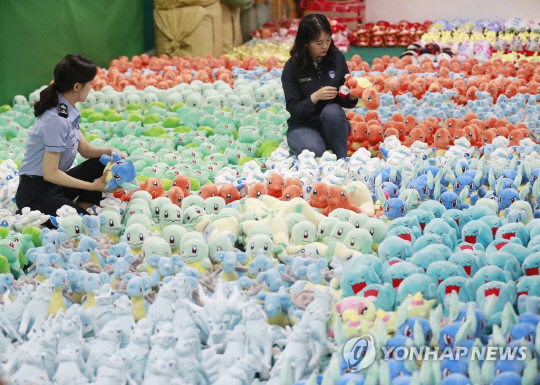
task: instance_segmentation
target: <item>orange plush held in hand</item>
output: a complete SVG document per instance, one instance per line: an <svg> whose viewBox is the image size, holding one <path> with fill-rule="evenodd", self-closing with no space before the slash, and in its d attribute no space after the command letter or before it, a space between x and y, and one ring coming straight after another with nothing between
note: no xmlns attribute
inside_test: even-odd
<svg viewBox="0 0 540 385"><path fill-rule="evenodd" d="M356 78L349 74L345 78L345 85L348 89L350 94L354 96L362 99L364 106L370 110L374 110L378 108L380 104L380 100L379 93L373 85L370 80L365 77Z"/></svg>

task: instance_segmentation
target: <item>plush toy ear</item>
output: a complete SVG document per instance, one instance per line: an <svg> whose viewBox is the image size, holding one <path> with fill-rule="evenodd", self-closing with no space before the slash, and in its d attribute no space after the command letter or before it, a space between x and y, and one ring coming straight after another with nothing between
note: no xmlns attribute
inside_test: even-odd
<svg viewBox="0 0 540 385"><path fill-rule="evenodd" d="M146 259L149 265L154 266L158 266L159 262L161 257L154 254L152 254Z"/></svg>
<svg viewBox="0 0 540 385"><path fill-rule="evenodd" d="M257 282L261 283L266 281L267 277L267 273L265 272L260 272L257 276Z"/></svg>
<svg viewBox="0 0 540 385"><path fill-rule="evenodd" d="M124 274L123 278L124 282L128 283L134 276L135 278L135 275L131 273L127 273L125 274Z"/></svg>
<svg viewBox="0 0 540 385"><path fill-rule="evenodd" d="M283 261L286 265L290 266L291 265L293 261L293 257L288 255L287 255L283 257Z"/></svg>
<svg viewBox="0 0 540 385"><path fill-rule="evenodd" d="M99 273L99 277L101 284L109 283L110 281L110 275L106 273Z"/></svg>
<svg viewBox="0 0 540 385"><path fill-rule="evenodd" d="M280 275L284 275L285 274L287 269L285 265L281 264L276 267L276 268L280 274Z"/></svg>
<svg viewBox="0 0 540 385"><path fill-rule="evenodd" d="M100 221L100 225L105 225L106 223L106 217L103 215L98 215L99 221Z"/></svg>
<svg viewBox="0 0 540 385"><path fill-rule="evenodd" d="M118 258L116 255L109 255L106 260L106 264L115 264L117 262Z"/></svg>
<svg viewBox="0 0 540 385"><path fill-rule="evenodd" d="M60 260L60 255L56 253L50 253L49 256L50 260L50 264L53 265L59 262Z"/></svg>
<svg viewBox="0 0 540 385"><path fill-rule="evenodd" d="M321 258L317 260L316 264L318 268L322 270L323 269L327 268L328 264L326 260L326 259Z"/></svg>
<svg viewBox="0 0 540 385"><path fill-rule="evenodd" d="M237 258L237 261L244 265L245 264L247 263L248 259L248 255L246 253L242 252L237 252L236 254Z"/></svg>
<svg viewBox="0 0 540 385"><path fill-rule="evenodd" d="M197 278L193 277L188 277L187 276L186 281L192 289L196 287L198 287L197 286L199 282Z"/></svg>
<svg viewBox="0 0 540 385"><path fill-rule="evenodd" d="M78 270L74 269L69 269L71 270L67 270L67 276L69 281L71 282L75 282L78 278Z"/></svg>
<svg viewBox="0 0 540 385"><path fill-rule="evenodd" d="M291 299L289 294L287 293L280 293L279 295L281 302L281 304L283 309L287 309L290 305L291 303Z"/></svg>
<svg viewBox="0 0 540 385"><path fill-rule="evenodd" d="M173 254L171 257L171 262L172 260L173 264L179 267L183 267L185 265L180 255L176 254Z"/></svg>
<svg viewBox="0 0 540 385"><path fill-rule="evenodd" d="M218 251L215 255L214 259L219 262L221 262L223 261L226 254L222 251Z"/></svg>
<svg viewBox="0 0 540 385"><path fill-rule="evenodd" d="M88 252L82 252L81 254L83 258L83 261L86 262L90 262L91 258L91 254Z"/></svg>

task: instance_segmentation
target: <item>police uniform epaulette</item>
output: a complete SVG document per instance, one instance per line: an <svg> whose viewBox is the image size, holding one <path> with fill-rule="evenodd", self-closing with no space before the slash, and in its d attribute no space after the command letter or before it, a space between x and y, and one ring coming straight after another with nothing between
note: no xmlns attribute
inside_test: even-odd
<svg viewBox="0 0 540 385"><path fill-rule="evenodd" d="M68 110L67 105L63 103L59 103L58 106L58 115L61 117L68 118Z"/></svg>

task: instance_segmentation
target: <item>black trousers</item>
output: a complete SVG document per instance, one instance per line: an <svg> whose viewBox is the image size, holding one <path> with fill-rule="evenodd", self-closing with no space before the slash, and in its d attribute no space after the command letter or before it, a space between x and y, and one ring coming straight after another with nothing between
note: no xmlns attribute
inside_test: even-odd
<svg viewBox="0 0 540 385"><path fill-rule="evenodd" d="M78 197L77 201L85 203L99 204L102 199L102 193L98 191L90 191L79 189L64 187L45 181L42 176L35 176L21 175L16 195L16 201L19 215L23 207L28 207L32 210L38 210L46 215L57 216L56 211L64 205L68 205L76 209L79 214L87 214L87 211L72 201ZM105 166L97 159L90 159L69 170L67 174L74 178L90 182L102 176Z"/></svg>

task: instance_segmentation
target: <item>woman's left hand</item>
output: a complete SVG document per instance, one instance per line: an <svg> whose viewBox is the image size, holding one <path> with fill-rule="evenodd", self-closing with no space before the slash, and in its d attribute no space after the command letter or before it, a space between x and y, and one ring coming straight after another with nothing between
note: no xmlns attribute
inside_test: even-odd
<svg viewBox="0 0 540 385"><path fill-rule="evenodd" d="M110 151L109 155L112 159L113 155L113 153L117 153L122 157L120 158L124 159L126 158L126 154L125 154L119 150L115 148L110 148L109 151Z"/></svg>

